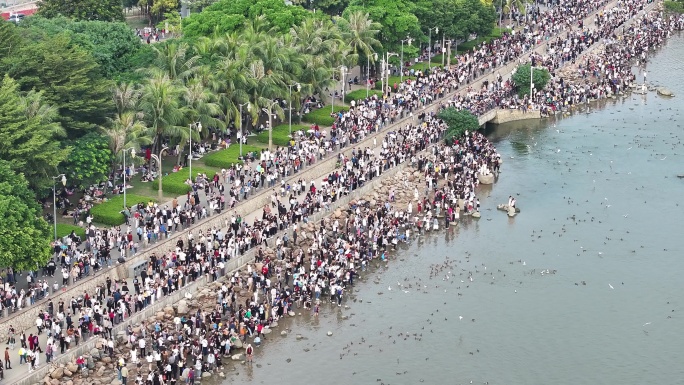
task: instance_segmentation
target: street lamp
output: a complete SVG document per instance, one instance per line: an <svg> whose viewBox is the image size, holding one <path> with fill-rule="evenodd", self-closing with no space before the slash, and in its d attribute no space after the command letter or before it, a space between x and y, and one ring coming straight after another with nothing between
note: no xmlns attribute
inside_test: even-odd
<svg viewBox="0 0 684 385"><path fill-rule="evenodd" d="M161 204L162 201L162 178L163 174L162 169L162 163L161 161L163 152L169 149L166 145L161 147L158 157L156 154L151 154L151 158L153 159L157 162L158 166L158 199Z"/></svg>
<svg viewBox="0 0 684 385"><path fill-rule="evenodd" d="M242 144L244 135L243 126L243 114L242 110L243 106L247 105L247 110L250 111L251 109L251 104L248 102L239 105L240 113L240 121L239 119L240 129L239 146L240 156L242 156Z"/></svg>
<svg viewBox="0 0 684 385"><path fill-rule="evenodd" d="M191 123L189 126L189 135L190 139L189 140L189 144L190 144L188 157L189 161L189 174L191 183L193 179L192 176L192 140L193 128L197 130L200 133L202 129L202 125L200 121L195 123Z"/></svg>
<svg viewBox="0 0 684 385"><path fill-rule="evenodd" d="M333 69L333 80L334 78L334 71L340 70L339 71L341 72L342 88L342 102L344 102L344 89L345 91L344 80L345 72L347 68L343 65ZM331 108L331 114L334 113L334 97L335 99L334 90L334 84L333 87L332 99Z"/></svg>
<svg viewBox="0 0 684 385"><path fill-rule="evenodd" d="M368 55L367 58L367 76L366 80L367 98L369 97L370 77L370 55ZM377 59L377 53L373 53L374 60L374 64Z"/></svg>
<svg viewBox="0 0 684 385"><path fill-rule="evenodd" d="M386 65L386 73L383 74L383 76L386 76L386 84L385 84L387 88L390 88L389 83L389 59L394 56L400 56L398 55L400 54L387 52L386 55L386 61L385 59ZM385 89L382 91L385 93L388 91Z"/></svg>
<svg viewBox="0 0 684 385"><path fill-rule="evenodd" d="M434 29L436 34L440 33L439 32L439 28L437 27L433 27L435 28L429 28L429 40L428 55L428 59L429 69L431 73L431 51L432 47L431 40L431 34L433 29Z"/></svg>
<svg viewBox="0 0 684 385"><path fill-rule="evenodd" d="M122 151L123 155L123 202L124 210L127 209L126 198L126 184L127 186L126 177L126 152L130 150L131 158L135 158L136 155L135 148L130 148Z"/></svg>
<svg viewBox="0 0 684 385"><path fill-rule="evenodd" d="M401 48L400 67L400 83L403 82L403 63L404 65L403 56L403 52L404 42L407 42L408 45L411 45L412 40L413 39L407 36L407 38L402 40L401 41Z"/></svg>
<svg viewBox="0 0 684 385"><path fill-rule="evenodd" d="M278 102L280 101L274 101L268 106L267 110L265 107L263 110L268 113L269 117L269 128L268 126L269 134L269 144L268 142L269 157L272 150L272 107L280 103Z"/></svg>
<svg viewBox="0 0 684 385"><path fill-rule="evenodd" d="M66 175L64 174L60 174L60 175L53 177L52 176L53 182L53 211L54 233L54 238L55 242L58 238L57 237L57 220L56 199L56 181L61 178L61 182L63 186L66 186L66 180L67 182Z"/></svg>
<svg viewBox="0 0 684 385"><path fill-rule="evenodd" d="M295 84L288 85L289 91L289 131L290 137L292 134L292 107L291 103L292 93L292 87L296 87L298 93L301 89L301 87L300 83L293 83Z"/></svg>

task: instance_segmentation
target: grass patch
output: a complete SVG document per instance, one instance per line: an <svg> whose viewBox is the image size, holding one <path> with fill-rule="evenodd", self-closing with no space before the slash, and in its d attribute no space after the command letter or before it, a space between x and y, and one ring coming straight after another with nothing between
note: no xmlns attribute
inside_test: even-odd
<svg viewBox="0 0 684 385"><path fill-rule="evenodd" d="M440 66L442 65L443 56L444 58L444 64L445 66L447 62L447 58L445 54L440 54L434 56L431 61L433 63L433 67L436 64ZM451 59L451 63L454 63L455 61L456 55L454 54Z"/></svg>
<svg viewBox="0 0 684 385"><path fill-rule="evenodd" d="M244 163L239 159L240 155L240 144L234 144L226 149L217 151L203 157L202 160L206 166L220 168L228 168L235 164ZM249 145L242 145L242 151L243 155L253 151L260 152L262 148L260 147ZM211 171L211 175L208 171L206 173L208 177L212 177L215 171ZM196 174L193 169L193 179Z"/></svg>
<svg viewBox="0 0 684 385"><path fill-rule="evenodd" d="M278 146L285 147L289 146L290 139L289 134L290 136L289 124L283 124L274 127L272 131L272 139L274 144ZM268 145L269 132L265 130L257 135L256 138L257 142L262 143ZM309 125L293 124L292 127L292 132L295 132L302 129L305 133L309 129Z"/></svg>
<svg viewBox="0 0 684 385"><path fill-rule="evenodd" d="M501 37L506 32L510 32L510 29L506 28L494 27L491 33L486 36L479 37L475 39L462 43L457 46L457 53L463 53L468 52L479 45L484 42L489 42L493 40Z"/></svg>
<svg viewBox="0 0 684 385"><path fill-rule="evenodd" d="M352 101L361 100L366 98L366 93L367 93L366 89L360 89L350 92L345 95L345 102L347 103L351 103ZM370 90L368 94L370 96L376 95L376 96L380 97L382 96L382 92L377 90Z"/></svg>
<svg viewBox="0 0 684 385"><path fill-rule="evenodd" d="M183 168L182 170L164 176L162 182L162 187L163 191L172 195L177 196L184 195L191 190L191 186L183 182L189 179L189 172L188 168ZM211 179L217 171L214 169L210 169L201 167L193 166L192 172L193 174L193 179L200 173L206 174L209 179ZM245 146L243 146L243 151L246 151ZM209 157L205 156L203 160ZM232 147L228 150L232 150Z"/></svg>
<svg viewBox="0 0 684 385"><path fill-rule="evenodd" d="M336 119L331 116L331 110L326 106L315 110L303 116L303 120L310 123L317 124L324 127L331 127ZM334 106L334 112L336 113L342 111L348 111L350 107L342 106Z"/></svg>
<svg viewBox="0 0 684 385"><path fill-rule="evenodd" d="M93 217L94 222L110 226L115 226L123 224L125 222L123 214L121 212L123 209L123 195L118 195L109 199L105 202L97 204L90 210ZM126 203L128 207L141 203L147 204L150 201L154 201L156 200L149 197L132 194L126 194Z"/></svg>
<svg viewBox="0 0 684 385"><path fill-rule="evenodd" d="M57 237L60 239L71 234L73 230L77 236L81 237L82 240L85 239L85 230L81 227L73 225L58 223L57 226Z"/></svg>
<svg viewBox="0 0 684 385"><path fill-rule="evenodd" d="M388 81L389 87L392 91L393 93L394 91L394 84L400 85L401 81L401 77L399 76L390 76ZM416 76L404 76L403 79L405 81L408 79L416 80ZM381 90L382 86L382 82L377 82L375 88L375 89L380 90Z"/></svg>

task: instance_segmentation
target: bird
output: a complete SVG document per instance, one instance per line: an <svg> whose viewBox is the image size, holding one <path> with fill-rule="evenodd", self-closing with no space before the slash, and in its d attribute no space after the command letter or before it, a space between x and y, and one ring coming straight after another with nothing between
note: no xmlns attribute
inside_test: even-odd
<svg viewBox="0 0 684 385"><path fill-rule="evenodd" d="M609 289L614 289L614 287L610 284L607 285L611 288Z"/></svg>
<svg viewBox="0 0 684 385"><path fill-rule="evenodd" d="M663 161L668 157L663 157L665 158L663 158L659 160Z"/></svg>
<svg viewBox="0 0 684 385"><path fill-rule="evenodd" d="M391 291L391 286L388 286L388 290Z"/></svg>
<svg viewBox="0 0 684 385"><path fill-rule="evenodd" d="M646 326L651 324L651 322L648 322L644 324L641 326Z"/></svg>
<svg viewBox="0 0 684 385"><path fill-rule="evenodd" d="M624 214L623 217L626 218L628 217L628 214Z"/></svg>
<svg viewBox="0 0 684 385"><path fill-rule="evenodd" d="M459 316L459 320L462 320L464 318L461 316Z"/></svg>

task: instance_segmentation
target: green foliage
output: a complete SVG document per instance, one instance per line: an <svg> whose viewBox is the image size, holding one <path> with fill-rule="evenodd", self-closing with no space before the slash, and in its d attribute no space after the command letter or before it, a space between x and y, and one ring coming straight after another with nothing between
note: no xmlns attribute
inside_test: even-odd
<svg viewBox="0 0 684 385"><path fill-rule="evenodd" d="M184 168L179 171L163 176L162 185L162 190L166 193L177 196L184 195L191 190L191 186L185 183L189 178L189 168ZM199 173L205 174L211 179L216 172L216 170L200 167L192 166L193 180L197 175Z"/></svg>
<svg viewBox="0 0 684 385"><path fill-rule="evenodd" d="M217 151L205 156L203 160L206 165L210 167L222 168L228 168L236 164L243 162L237 158L240 156L240 148L239 144L235 144L226 149ZM242 151L243 155L251 152L255 152L258 154L263 148L250 145L242 145ZM210 178L213 174L213 173L206 172ZM196 175L194 167L192 173ZM275 136L274 141L275 143Z"/></svg>
<svg viewBox="0 0 684 385"><path fill-rule="evenodd" d="M317 124L322 127L331 127L337 118L331 116L331 109L326 106L315 110L303 116L303 120L308 123ZM336 105L334 108L334 112L337 113L341 111L348 111L349 107Z"/></svg>
<svg viewBox="0 0 684 385"><path fill-rule="evenodd" d="M57 237L60 239L71 234L73 230L77 236L81 237L81 239L85 239L85 229L79 226L69 225L70 224L57 223Z"/></svg>
<svg viewBox="0 0 684 385"><path fill-rule="evenodd" d="M448 39L460 39L465 40L472 34L483 36L491 32L493 26L496 19L496 12L494 8L491 4L487 5L480 0L418 0L416 3L415 13L419 20L425 36L429 34L429 28L439 27L439 34L435 34L433 29L432 36L433 42L440 39L442 33Z"/></svg>
<svg viewBox="0 0 684 385"><path fill-rule="evenodd" d="M401 82L401 77L399 76L389 76L387 84L389 85L389 89L391 89L393 93L394 91L394 85L397 84L397 87ZM379 81L375 83L375 89L378 90L382 90L382 82ZM409 79L414 80L418 78L415 76L405 76L404 75L403 80L405 82Z"/></svg>
<svg viewBox="0 0 684 385"><path fill-rule="evenodd" d="M95 205L90 211L93 217L93 221L96 223L111 226L117 226L125 223L125 219L122 213L124 209L123 200L123 195L119 194L104 202ZM129 207L142 203L146 204L151 201L153 202L157 200L148 197L132 194L126 194L126 205Z"/></svg>
<svg viewBox="0 0 684 385"><path fill-rule="evenodd" d="M192 14L183 20L183 30L186 37L208 36L213 33L222 34L241 30L247 20L253 20L260 16L264 16L268 26L281 33L289 32L290 28L301 23L306 18L310 16L309 12L298 6L287 6L283 0L221 0L204 9L201 13Z"/></svg>
<svg viewBox="0 0 684 385"><path fill-rule="evenodd" d="M95 20L108 22L115 21L124 21L123 9L121 0L40 0L38 4L39 9L38 14L48 18L63 16L77 20Z"/></svg>
<svg viewBox="0 0 684 385"><path fill-rule="evenodd" d="M82 187L86 187L92 184L101 182L107 179L113 158L107 138L97 133L93 132L71 142L72 149L63 166L65 173L70 184Z"/></svg>
<svg viewBox="0 0 684 385"><path fill-rule="evenodd" d="M345 98L344 99L346 103L351 103L351 101L361 100L366 98L366 89L359 89L345 94ZM374 90L369 90L371 91L367 94L372 97L374 95L379 96L377 97L382 97L382 91Z"/></svg>
<svg viewBox="0 0 684 385"><path fill-rule="evenodd" d="M458 110L452 106L443 110L438 114L438 118L442 120L447 124L448 128L444 138L447 143L451 143L452 141L461 137L467 131L473 132L479 128L479 122L477 117L468 110Z"/></svg>
<svg viewBox="0 0 684 385"><path fill-rule="evenodd" d="M415 39L423 36L420 27L420 22L413 12L416 5L408 0L351 0L350 5L344 10L343 17L352 12L362 11L368 13L371 20L380 24L381 28L379 38L385 47L398 52L401 40L409 36Z"/></svg>
<svg viewBox="0 0 684 385"><path fill-rule="evenodd" d="M99 66L102 77L111 78L132 68L130 60L141 48L140 38L136 36L131 28L122 22L84 21L74 21L62 16L49 19L37 16L28 18L20 24L20 32L29 40L36 41L65 32L70 36L71 42L87 52L93 57Z"/></svg>
<svg viewBox="0 0 684 385"><path fill-rule="evenodd" d="M285 147L289 146L290 140L290 133L289 124L284 124L273 127L272 139L273 143L278 146ZM268 144L268 140L269 134L268 130L265 130L256 136L257 141L264 144ZM302 129L305 133L310 127L306 125L292 124L292 132L295 132Z"/></svg>
<svg viewBox="0 0 684 385"><path fill-rule="evenodd" d="M676 0L678 1L664 1L664 6L666 11L668 12L681 14L684 13L684 1L680 0Z"/></svg>
<svg viewBox="0 0 684 385"><path fill-rule="evenodd" d="M6 75L0 84L0 159L10 162L10 167L17 172L23 172L35 190L45 189L52 184L47 175L54 175L58 164L66 158L69 150L60 148L59 139L65 134L59 124L53 122L55 115L55 110L43 103L41 94L32 92L25 96L20 96L18 83Z"/></svg>
<svg viewBox="0 0 684 385"><path fill-rule="evenodd" d="M18 28L15 23L6 21L0 17L0 57L9 56L13 54L21 45L21 38L19 34Z"/></svg>
<svg viewBox="0 0 684 385"><path fill-rule="evenodd" d="M464 53L474 49L481 45L483 43L488 43L493 40L502 37L504 33L510 33L510 29L504 28L494 27L488 35L479 37L462 43L457 46L457 53Z"/></svg>
<svg viewBox="0 0 684 385"><path fill-rule="evenodd" d="M0 165L0 267L12 267L18 270L32 270L39 266L43 266L51 256L51 248L50 244L51 234L49 225L41 216L41 211L34 193L29 190L27 181L23 175L15 173L8 162L1 160Z"/></svg>
<svg viewBox="0 0 684 385"><path fill-rule="evenodd" d="M530 65L519 65L512 78L517 88L518 94L522 96L530 94ZM550 74L546 68L534 68L533 73L533 82L535 90L542 90L546 85L550 79Z"/></svg>
<svg viewBox="0 0 684 385"><path fill-rule="evenodd" d="M109 82L102 78L99 66L88 52L72 43L71 39L67 33L61 33L37 42L27 42L12 56L3 58L0 62L0 72L4 72L17 79L22 91L38 90L43 92L44 101L60 110L57 119L66 130L69 137L80 137L85 130L92 129L104 123L106 115L112 111L109 89Z"/></svg>

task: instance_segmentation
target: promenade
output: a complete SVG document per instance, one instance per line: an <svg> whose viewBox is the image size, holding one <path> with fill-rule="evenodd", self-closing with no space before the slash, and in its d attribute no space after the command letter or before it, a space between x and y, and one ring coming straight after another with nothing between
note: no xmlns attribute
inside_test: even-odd
<svg viewBox="0 0 684 385"><path fill-rule="evenodd" d="M47 301L56 302L63 299L66 304L70 298L84 292L91 292L98 285L102 285L108 275L113 279L123 279L130 278L130 272L133 267L146 264L152 254L162 255L175 250L177 240L187 236L189 230L196 234L201 230L208 234L214 228L226 228L231 215L240 214L248 224L262 218L262 207L270 205L272 189L265 189L252 196L249 200L241 202L234 210L227 210L221 214L210 217L192 227L187 231L177 232L167 239L151 245L148 249L128 258L126 263L110 268L95 276L86 278L62 292L54 294L32 307L0 320L0 330L4 334L11 323L17 331L25 330L27 335L36 331L32 326L39 310L45 307ZM336 151L312 166L286 179L286 183L293 183L299 179L320 186L325 178L336 168L337 158L341 153L349 156L354 148L370 148L378 152L379 137L385 132L396 129L416 119L412 116L407 116L399 119L394 123L369 136L361 142ZM518 64L514 62L485 74L475 79L470 85L477 89L479 82L492 80L497 73L507 77ZM464 95L468 92L465 86L459 90L446 95L420 111L429 114L439 108L441 104L457 95ZM17 366L5 373L6 382L19 382L27 373L25 368ZM250 257L248 253L241 257L233 260L226 266L226 270L243 265ZM533 50L538 53L543 52L546 43L542 43ZM161 301L166 305L179 298L168 297ZM184 289L190 291L204 282L198 282ZM129 321L140 320L137 313ZM43 333L41 347L45 343ZM114 261L119 256L113 255ZM587 16L587 22L592 16ZM319 213L321 217L326 213ZM6 336L2 336L4 342Z"/></svg>

